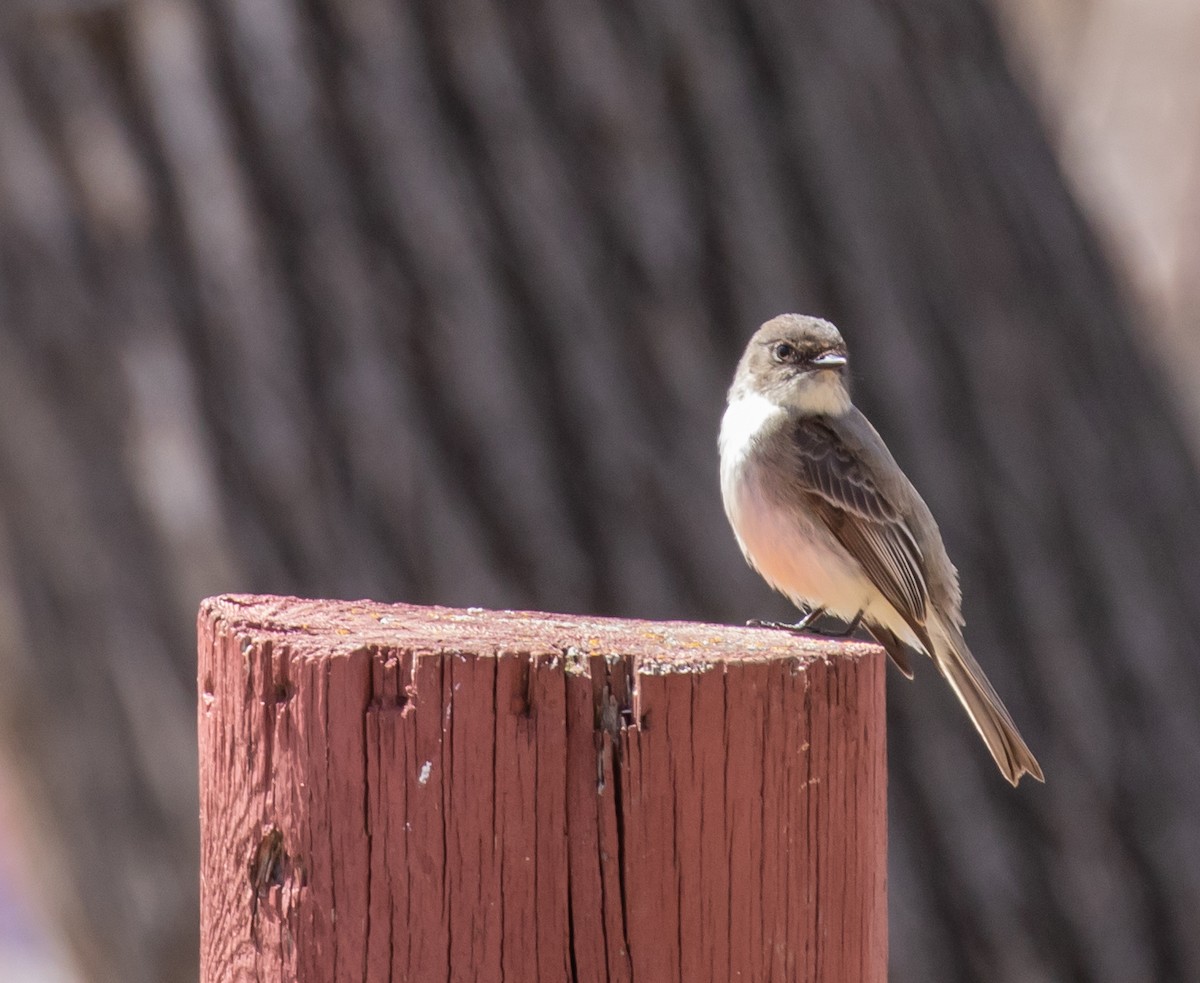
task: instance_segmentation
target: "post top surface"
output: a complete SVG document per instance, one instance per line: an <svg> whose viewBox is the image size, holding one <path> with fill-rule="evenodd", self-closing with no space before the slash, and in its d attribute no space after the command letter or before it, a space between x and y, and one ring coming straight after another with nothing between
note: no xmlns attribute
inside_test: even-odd
<svg viewBox="0 0 1200 983"><path fill-rule="evenodd" d="M640 672L652 671L658 662L663 672L686 671L691 667L717 662L738 661L762 662L788 658L808 662L818 659L855 659L879 653L879 648L871 643L798 636L775 630L678 621L655 621L506 610L464 609L369 601L314 600L283 596L230 594L208 598L201 603L200 619L223 623L234 635L254 643L269 641L286 644L297 655L321 657L355 652L373 646L421 651L514 652L581 655L638 655Z"/></svg>

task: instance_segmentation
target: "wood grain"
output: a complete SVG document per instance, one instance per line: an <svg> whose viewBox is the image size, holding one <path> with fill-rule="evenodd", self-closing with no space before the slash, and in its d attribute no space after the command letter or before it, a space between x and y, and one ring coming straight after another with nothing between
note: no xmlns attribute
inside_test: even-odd
<svg viewBox="0 0 1200 983"><path fill-rule="evenodd" d="M884 663L877 647L717 626L266 597L226 596L205 601L200 613L199 718L202 831L202 980L521 981L885 981L887 964Z"/></svg>

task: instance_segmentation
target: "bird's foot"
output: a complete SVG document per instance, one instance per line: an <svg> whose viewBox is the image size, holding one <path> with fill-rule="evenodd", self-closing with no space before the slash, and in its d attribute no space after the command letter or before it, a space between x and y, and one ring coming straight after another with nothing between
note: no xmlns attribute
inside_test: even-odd
<svg viewBox="0 0 1200 983"><path fill-rule="evenodd" d="M747 627L765 628L786 631L796 634L800 634L811 630L810 626L813 622L824 614L824 609L819 607L811 610L795 623L768 621L753 619L745 623Z"/></svg>
<svg viewBox="0 0 1200 983"><path fill-rule="evenodd" d="M811 610L795 623L786 623L754 619L746 622L747 627L765 628L786 631L796 634L806 633L834 638L848 637L854 633L860 625L863 615L861 611L847 624L841 628L829 630L815 626L815 622L825 615L824 608L817 607Z"/></svg>
<svg viewBox="0 0 1200 983"><path fill-rule="evenodd" d="M831 638L842 638L851 636L858 629L863 617L863 612L861 611L855 615L853 619L842 627L837 629L830 629L810 628L809 632Z"/></svg>

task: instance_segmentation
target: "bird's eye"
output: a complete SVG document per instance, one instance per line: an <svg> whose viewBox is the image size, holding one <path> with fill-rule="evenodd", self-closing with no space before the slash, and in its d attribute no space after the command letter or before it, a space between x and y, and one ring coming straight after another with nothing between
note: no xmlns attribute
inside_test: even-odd
<svg viewBox="0 0 1200 983"><path fill-rule="evenodd" d="M791 362L796 360L797 351L791 344L784 342L779 342L772 348L772 355L777 362Z"/></svg>

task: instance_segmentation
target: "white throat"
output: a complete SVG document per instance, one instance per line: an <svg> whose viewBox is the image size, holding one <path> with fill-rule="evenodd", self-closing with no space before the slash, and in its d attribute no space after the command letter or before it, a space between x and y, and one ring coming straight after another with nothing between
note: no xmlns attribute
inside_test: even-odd
<svg viewBox="0 0 1200 983"><path fill-rule="evenodd" d="M718 444L720 457L722 486L727 498L746 460L764 431L771 422L787 412L785 408L754 391L745 391L735 396L729 403L722 420Z"/></svg>

